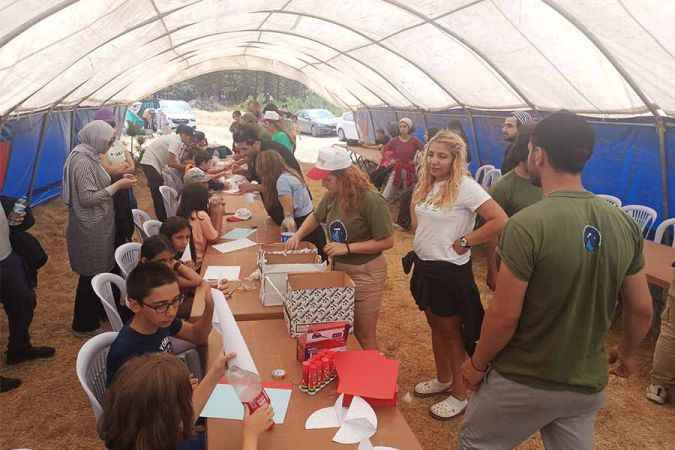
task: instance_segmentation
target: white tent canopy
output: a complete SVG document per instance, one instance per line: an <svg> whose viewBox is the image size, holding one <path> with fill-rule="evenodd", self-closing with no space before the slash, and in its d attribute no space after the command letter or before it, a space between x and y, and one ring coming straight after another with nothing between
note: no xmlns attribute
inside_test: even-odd
<svg viewBox="0 0 675 450"><path fill-rule="evenodd" d="M333 102L349 108L384 107L436 110L459 107L483 109L568 109L580 112L608 115L652 113L675 116L675 0L353 0L329 1L295 0L0 0L0 114L44 109L56 105L100 105L104 103L130 103L171 84L210 72L232 69L262 70L297 80Z"/></svg>

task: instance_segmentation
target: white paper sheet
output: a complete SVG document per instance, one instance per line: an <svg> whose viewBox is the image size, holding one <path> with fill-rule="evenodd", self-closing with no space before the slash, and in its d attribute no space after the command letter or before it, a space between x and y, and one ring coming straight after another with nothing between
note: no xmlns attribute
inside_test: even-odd
<svg viewBox="0 0 675 450"><path fill-rule="evenodd" d="M376 433L377 429L377 417L371 406L362 398L357 396L353 397L352 402L349 409L342 407L343 395L340 395L334 406L318 410L309 416L304 427L307 429L339 428L333 439L334 442L345 444L356 444L368 439Z"/></svg>
<svg viewBox="0 0 675 450"><path fill-rule="evenodd" d="M241 333L223 293L215 289L211 289L214 304L213 327L221 334L223 343L223 351L227 353L236 352L236 357L230 362L241 368L252 372L259 373L256 367L246 343Z"/></svg>
<svg viewBox="0 0 675 450"><path fill-rule="evenodd" d="M183 262L187 262L192 261L192 257L189 242L185 249L181 258L182 263Z"/></svg>
<svg viewBox="0 0 675 450"><path fill-rule="evenodd" d="M239 250L253 246L257 245L256 243L246 238L219 244L213 246L213 248L217 250L222 253L227 253Z"/></svg>
<svg viewBox="0 0 675 450"><path fill-rule="evenodd" d="M226 280L231 281L239 279L240 270L240 266L208 266L208 267L203 277L205 281L215 281Z"/></svg>

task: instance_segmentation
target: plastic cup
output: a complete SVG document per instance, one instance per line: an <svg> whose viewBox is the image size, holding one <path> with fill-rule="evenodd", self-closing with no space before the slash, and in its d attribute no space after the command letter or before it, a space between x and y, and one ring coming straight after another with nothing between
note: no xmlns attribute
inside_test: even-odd
<svg viewBox="0 0 675 450"><path fill-rule="evenodd" d="M281 235L281 242L286 242L291 239L294 235L296 233L290 232L282 232Z"/></svg>

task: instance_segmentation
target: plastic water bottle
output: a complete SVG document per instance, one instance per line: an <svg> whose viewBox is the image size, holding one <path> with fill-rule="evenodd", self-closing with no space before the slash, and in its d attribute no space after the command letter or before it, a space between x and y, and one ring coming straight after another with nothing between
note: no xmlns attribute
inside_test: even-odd
<svg viewBox="0 0 675 450"><path fill-rule="evenodd" d="M231 365L227 371L228 379L238 396L241 402L249 408L249 412L252 413L258 409L271 405L270 398L264 390L259 375L241 368L235 365Z"/></svg>
<svg viewBox="0 0 675 450"><path fill-rule="evenodd" d="M26 210L28 202L27 197L22 197L14 202L13 209L8 218L8 224L11 226L16 226L20 225L23 221L26 214Z"/></svg>

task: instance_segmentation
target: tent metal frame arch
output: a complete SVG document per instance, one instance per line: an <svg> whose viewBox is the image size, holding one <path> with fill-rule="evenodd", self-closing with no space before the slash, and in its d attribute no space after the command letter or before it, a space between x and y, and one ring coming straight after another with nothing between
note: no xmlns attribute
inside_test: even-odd
<svg viewBox="0 0 675 450"><path fill-rule="evenodd" d="M368 65L364 62L355 57L344 52L326 43L310 37L284 30L267 29L262 31L264 33L281 34L307 40L325 47L332 51L343 55L356 62L375 74L393 89L414 107L419 106L413 101L392 82L376 69ZM256 29L241 29L237 30L230 30L211 33L195 37L175 45L174 49L202 39L220 35L251 32L258 32L262 30ZM310 55L313 58L320 61L320 58ZM301 70L297 68L295 70Z"/></svg>
<svg viewBox="0 0 675 450"><path fill-rule="evenodd" d="M465 107L465 103L460 101L456 94L455 94L447 88L428 72L416 63L400 53L371 38L362 32L356 29L339 22L329 19L314 15L303 13L279 10L259 10L253 12L269 12L279 14L284 14L311 18L335 25L356 34L392 54L403 60L419 71L435 84L435 85L449 96L458 106ZM364 65L372 69L372 67L359 60ZM340 52L347 57L348 52ZM417 106L414 102L410 102L413 106ZM353 55L352 58L356 59Z"/></svg>

